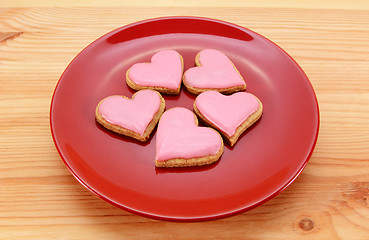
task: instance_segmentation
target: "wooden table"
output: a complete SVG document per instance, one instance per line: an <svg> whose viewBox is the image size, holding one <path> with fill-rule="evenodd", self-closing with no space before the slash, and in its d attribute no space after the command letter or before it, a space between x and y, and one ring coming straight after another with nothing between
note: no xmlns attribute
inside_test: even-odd
<svg viewBox="0 0 369 240"><path fill-rule="evenodd" d="M281 1L277 2L232 0L224 1L149 1L131 2L111 1L67 1L27 0L12 1L0 0L0 235L1 239L241 239L369 239L369 5L366 0L324 1ZM196 223L179 223L153 220L123 211L103 201L83 187L69 172L57 152L51 136L49 122L49 108L53 91L61 74L71 60L88 44L100 36L123 25L143 19L169 15L191 15L221 19L252 29L275 42L289 53L300 65L308 75L316 92L321 112L321 128L316 148L306 168L293 184L277 197L257 208L239 215L219 220Z"/></svg>

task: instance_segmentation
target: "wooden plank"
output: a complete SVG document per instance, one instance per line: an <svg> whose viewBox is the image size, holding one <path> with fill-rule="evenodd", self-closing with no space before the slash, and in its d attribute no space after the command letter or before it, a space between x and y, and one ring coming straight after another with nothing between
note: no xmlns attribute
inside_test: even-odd
<svg viewBox="0 0 369 240"><path fill-rule="evenodd" d="M62 1L36 0L31 1L23 0L12 0L14 1L0 0L0 6L3 7L66 7L125 7L129 6L140 7L147 7L151 6L158 7L210 7L247 7L270 8L291 8L314 9L318 8L321 9L345 9L368 10L369 8L367 0L343 0L337 1L331 0L319 1L321 0L298 1L291 0L279 1L264 0L256 1L234 0L221 1L205 0L189 0L185 1L163 0L151 0L131 1L109 0L111 1L97 0L93 1L85 0L75 0L77 1L70 0Z"/></svg>

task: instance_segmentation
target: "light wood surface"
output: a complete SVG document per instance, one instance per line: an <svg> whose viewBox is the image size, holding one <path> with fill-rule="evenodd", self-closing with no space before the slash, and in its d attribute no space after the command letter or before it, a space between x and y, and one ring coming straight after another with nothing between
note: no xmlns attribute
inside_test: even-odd
<svg viewBox="0 0 369 240"><path fill-rule="evenodd" d="M347 239L359 240L369 239L369 6L368 1L281 1L277 2L259 1L130 1L41 1L7 1L0 1L0 239L233 239ZM152 220L123 211L103 201L84 188L69 172L58 155L51 136L49 124L49 109L53 91L61 74L71 60L87 45L100 36L125 24L149 18L170 15L189 15L216 18L235 23L251 29L274 41L296 59L310 79L316 92L321 112L321 128L316 148L308 165L294 183L274 199L255 209L236 216L214 221L195 223L178 223Z"/></svg>

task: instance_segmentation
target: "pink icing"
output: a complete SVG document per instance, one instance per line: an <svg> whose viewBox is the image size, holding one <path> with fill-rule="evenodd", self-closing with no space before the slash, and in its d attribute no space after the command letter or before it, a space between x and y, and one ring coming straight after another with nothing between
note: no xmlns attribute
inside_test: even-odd
<svg viewBox="0 0 369 240"><path fill-rule="evenodd" d="M214 49L204 49L199 54L199 61L202 66L198 67L191 68L186 71L184 80L187 85L197 88L209 88L214 89L223 88L227 88L235 86L241 86L245 84L244 80L242 78L234 67L232 63L226 55L219 51Z"/></svg>
<svg viewBox="0 0 369 240"><path fill-rule="evenodd" d="M129 78L135 83L140 86L163 87L171 89L176 89L180 86L182 79L182 62L179 53L173 50L163 50L154 54L151 59L151 63L138 63L133 65L129 71Z"/></svg>
<svg viewBox="0 0 369 240"><path fill-rule="evenodd" d="M201 93L195 100L197 108L200 112L205 118L216 126L223 132L230 136L234 135L237 128L252 114L258 110L260 104L256 97L250 93L242 92L235 93L231 95L227 96L220 93L216 91L209 91Z"/></svg>
<svg viewBox="0 0 369 240"><path fill-rule="evenodd" d="M200 157L214 155L221 149L222 143L220 135L213 129L205 127L199 127L196 125L195 116L193 112L185 108L180 107L176 107L165 111L159 122L156 138L156 160L163 161L175 158L183 158L187 159L196 157Z"/></svg>
<svg viewBox="0 0 369 240"><path fill-rule="evenodd" d="M132 99L127 99L121 96L110 96L104 99L99 106L98 110L104 119L111 124L123 127L139 134L142 135L153 118L155 114L159 109L161 102L160 97L156 91L150 90L141 90L134 95Z"/></svg>

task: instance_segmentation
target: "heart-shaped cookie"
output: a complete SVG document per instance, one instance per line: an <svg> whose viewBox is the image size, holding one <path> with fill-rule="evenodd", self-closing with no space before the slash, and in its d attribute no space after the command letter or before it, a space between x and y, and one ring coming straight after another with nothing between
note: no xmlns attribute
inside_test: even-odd
<svg viewBox="0 0 369 240"><path fill-rule="evenodd" d="M183 68L183 61L182 57L179 53L174 50L163 50L154 54L151 59L151 63L137 63L132 66L126 73L126 82L132 89L136 90L149 89L156 90L161 93L168 94L179 94L182 80Z"/></svg>
<svg viewBox="0 0 369 240"><path fill-rule="evenodd" d="M227 96L215 91L207 91L197 96L194 103L194 111L205 123L213 127L222 133L222 135L226 137L232 147L236 142L241 134L261 117L263 109L262 104L259 99L250 93L240 92Z"/></svg>
<svg viewBox="0 0 369 240"><path fill-rule="evenodd" d="M205 91L213 90L218 91L224 93L231 93L247 89L246 88L246 84L242 77L234 65L226 55L219 51L214 49L204 49L197 54L196 59L196 67L189 69L184 73L183 82L188 91L195 94L198 94Z"/></svg>
<svg viewBox="0 0 369 240"><path fill-rule="evenodd" d="M213 129L208 127L198 127L198 121L196 115L191 111L185 108L180 107L176 107L165 111L159 122L156 137L156 157L155 162L157 167L177 167L198 166L210 164L218 160L222 154L224 145L221 137L219 133Z"/></svg>
<svg viewBox="0 0 369 240"><path fill-rule="evenodd" d="M165 109L165 101L159 93L153 90L142 90L135 93L132 97L132 99L122 96L115 95L107 97L100 101L96 108L95 116L97 121L106 128L113 131L136 139L140 141L146 141L155 127Z"/></svg>

